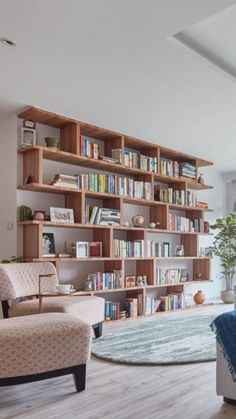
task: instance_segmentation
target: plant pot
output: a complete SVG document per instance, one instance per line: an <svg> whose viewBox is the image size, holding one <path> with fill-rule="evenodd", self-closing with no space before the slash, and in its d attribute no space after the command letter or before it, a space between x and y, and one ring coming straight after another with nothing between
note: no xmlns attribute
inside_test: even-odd
<svg viewBox="0 0 236 419"><path fill-rule="evenodd" d="M231 291L223 290L221 292L221 297L222 301L226 304L232 304L234 301L234 293L231 289Z"/></svg>
<svg viewBox="0 0 236 419"><path fill-rule="evenodd" d="M45 137L45 141L48 148L58 149L59 145L59 140L56 138L49 137Z"/></svg>

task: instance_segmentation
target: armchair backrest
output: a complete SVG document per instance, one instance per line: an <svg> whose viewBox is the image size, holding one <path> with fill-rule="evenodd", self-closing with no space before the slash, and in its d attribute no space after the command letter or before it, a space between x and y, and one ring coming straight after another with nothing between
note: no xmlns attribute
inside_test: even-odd
<svg viewBox="0 0 236 419"><path fill-rule="evenodd" d="M41 290L44 291L55 290L55 287L58 283L58 279L56 269L52 262L37 262L33 263L18 263L0 264L0 301L9 300L13 300L17 298L22 297L36 295L39 293L39 275L53 274L53 276L46 277L42 279L41 284Z"/></svg>

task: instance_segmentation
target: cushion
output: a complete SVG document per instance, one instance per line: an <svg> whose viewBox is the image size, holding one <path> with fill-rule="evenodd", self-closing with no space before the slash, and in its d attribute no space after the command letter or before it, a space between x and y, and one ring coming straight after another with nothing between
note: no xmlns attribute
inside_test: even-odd
<svg viewBox="0 0 236 419"><path fill-rule="evenodd" d="M43 312L58 312L67 313L87 322L91 325L104 321L104 299L99 297L85 296L59 296L55 297L43 297ZM17 303L12 304L9 310L9 317L13 317L30 315L39 313L39 299L34 299L32 300L28 300Z"/></svg>
<svg viewBox="0 0 236 419"><path fill-rule="evenodd" d="M48 313L16 318L4 319L0 320L0 378L12 377L28 375L51 371L78 365L86 364L90 356L91 342L91 326L88 324L69 315L60 313Z"/></svg>

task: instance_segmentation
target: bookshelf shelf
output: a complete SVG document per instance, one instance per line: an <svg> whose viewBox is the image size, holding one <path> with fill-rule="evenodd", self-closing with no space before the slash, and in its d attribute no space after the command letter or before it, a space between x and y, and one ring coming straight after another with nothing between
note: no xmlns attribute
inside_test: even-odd
<svg viewBox="0 0 236 419"><path fill-rule="evenodd" d="M146 308L145 299L149 290L168 289L168 293L185 292L185 285L211 282L211 257L199 257L198 236L211 236L210 232L205 234L203 224L205 214L212 211L203 204L199 206L182 205L154 200L154 196L164 198L155 192L157 188L168 188L173 191L185 191L175 195L175 202L197 202L189 190L211 190L212 186L198 182L198 168L213 165L209 161L167 148L157 144L128 136L80 121L36 108L30 108L18 115L20 119L31 120L44 126L44 133L48 127L56 128L60 139L60 151L39 145L17 150L22 160L23 171L21 183L17 189L30 192L38 192L52 195L51 199L64 200L64 208L73 209L75 222L71 224L32 220L19 222L23 238L23 258L28 261L52 261L60 271L60 264L88 262L103 262L103 273L119 270L125 278L135 265L135 276L146 276L148 286L140 286L89 291L80 291L85 294L124 293L127 297L137 296L142 293L144 314ZM42 234L49 228L61 235L70 234L75 237L77 231L83 238L85 234L90 237L90 242L102 242L102 257L42 257ZM137 257L113 257L114 254L138 254L133 252L115 252L114 248L122 241L132 244L136 242L141 242L141 255L152 254L167 254L147 252L149 239L154 240L153 234L170 235L174 243L178 242L184 246L185 256ZM190 275L191 281L163 284L156 284L157 272L163 264L173 261L168 266L178 265L178 260L192 266ZM87 223L91 213L86 212L89 205L99 206L119 212L120 225L108 226ZM68 171L75 169L69 166L78 166L78 173L85 176L76 176L77 183L61 181L60 176L52 185L44 172L49 166L51 174L54 167L58 167L57 163L66 165ZM125 219L125 211L129 211L130 206L141 206L150 224L154 223L161 228L123 226ZM98 189L117 193L98 192L94 182L86 191L81 186L86 179L85 172L95 176L97 173L104 174L105 186ZM118 183L111 189L107 187L107 175L113 182L126 182L128 186L117 187ZM169 162L174 171L162 169L161 165L164 160ZM81 189L57 186L60 181L65 185L75 185L80 182ZM97 153L89 151L96 150L102 142L102 153L100 160ZM186 222L184 226L175 222L175 217L183 218ZM129 196L122 191L127 187L133 192ZM114 158L115 153L121 157L117 164ZM90 147L84 152L84 141ZM178 176L168 176L162 173L178 174ZM140 169L142 164L151 170ZM176 226L186 230L188 231L175 230ZM54 193L63 197L53 198ZM169 194L164 200L171 199ZM90 137L89 141L83 138ZM95 182L103 182L99 179ZM139 188L143 188L140 193Z"/></svg>

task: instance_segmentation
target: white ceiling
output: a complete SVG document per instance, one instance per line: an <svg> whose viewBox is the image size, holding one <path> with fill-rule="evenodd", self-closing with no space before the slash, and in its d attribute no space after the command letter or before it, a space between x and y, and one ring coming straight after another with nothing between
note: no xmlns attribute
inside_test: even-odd
<svg viewBox="0 0 236 419"><path fill-rule="evenodd" d="M27 105L37 106L152 141L212 160L220 171L236 171L236 117L236 86L234 77L229 78L188 49L181 48L167 39L182 30L187 35L214 53L227 54L225 62L234 65L236 61L234 53L234 40L236 36L236 11L235 0L53 0L0 0L0 35L16 40L19 44L18 48L0 47L0 114L2 118L10 111L19 110Z"/></svg>

